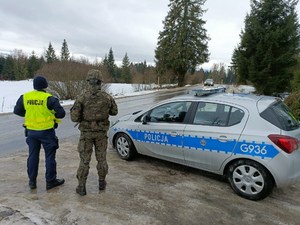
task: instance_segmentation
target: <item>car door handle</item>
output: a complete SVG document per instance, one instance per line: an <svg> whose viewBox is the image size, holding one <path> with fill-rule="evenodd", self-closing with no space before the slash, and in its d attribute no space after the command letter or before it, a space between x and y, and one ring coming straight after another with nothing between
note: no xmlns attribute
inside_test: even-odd
<svg viewBox="0 0 300 225"><path fill-rule="evenodd" d="M177 132L170 132L169 134L172 136L177 136L178 135Z"/></svg>
<svg viewBox="0 0 300 225"><path fill-rule="evenodd" d="M231 141L226 137L228 136L219 136L218 140L221 142L226 142Z"/></svg>

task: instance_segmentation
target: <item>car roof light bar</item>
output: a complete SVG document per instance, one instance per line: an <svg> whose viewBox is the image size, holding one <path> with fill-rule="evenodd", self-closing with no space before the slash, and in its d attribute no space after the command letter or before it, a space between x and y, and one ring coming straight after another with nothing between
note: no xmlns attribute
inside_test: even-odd
<svg viewBox="0 0 300 225"><path fill-rule="evenodd" d="M195 93L195 96L203 96L217 93L224 92L225 92L226 88L224 87L205 87L203 88L191 90Z"/></svg>

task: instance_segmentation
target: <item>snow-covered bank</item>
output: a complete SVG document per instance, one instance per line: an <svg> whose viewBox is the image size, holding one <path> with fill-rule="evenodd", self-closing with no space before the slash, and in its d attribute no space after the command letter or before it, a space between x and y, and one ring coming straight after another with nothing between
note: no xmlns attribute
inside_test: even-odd
<svg viewBox="0 0 300 225"><path fill-rule="evenodd" d="M20 95L26 92L33 90L33 81L31 78L30 80L14 81L0 81L0 113L5 113L12 112L16 102ZM110 84L109 83L108 92L116 98L124 96L130 96L143 94L153 92L154 90L139 91L146 88L140 85L114 83ZM72 99L67 101L62 101L62 105L68 105L73 103Z"/></svg>

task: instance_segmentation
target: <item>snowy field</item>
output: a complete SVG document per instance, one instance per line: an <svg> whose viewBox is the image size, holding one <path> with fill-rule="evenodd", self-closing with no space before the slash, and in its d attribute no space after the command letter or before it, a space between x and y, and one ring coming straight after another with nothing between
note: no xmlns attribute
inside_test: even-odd
<svg viewBox="0 0 300 225"><path fill-rule="evenodd" d="M14 81L0 81L0 113L4 113L13 112L14 107L17 100L20 96L26 92L33 90L33 81L31 78L30 80ZM138 91L145 89L141 85L123 84L115 83L111 83L113 84L109 84L108 93L109 93L116 98L124 96L128 96L144 94L154 92L154 90L142 91ZM66 101L62 101L62 105L68 105L73 103L75 101L70 100Z"/></svg>

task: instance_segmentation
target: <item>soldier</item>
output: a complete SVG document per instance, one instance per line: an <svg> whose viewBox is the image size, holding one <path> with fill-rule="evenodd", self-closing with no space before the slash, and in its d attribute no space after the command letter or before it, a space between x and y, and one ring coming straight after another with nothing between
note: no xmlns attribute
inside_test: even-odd
<svg viewBox="0 0 300 225"><path fill-rule="evenodd" d="M81 95L77 97L70 111L71 121L79 123L80 137L78 148L80 159L80 163L77 172L78 185L76 191L80 196L86 195L86 181L88 176L93 146L95 150L95 155L97 162L97 168L99 180L99 190L104 190L106 186L106 182L105 179L108 172L108 165L106 160L107 138L107 133L109 126L109 115L117 115L118 109L113 97L101 90L102 76L99 70L92 69L88 72L86 80L88 81L89 87L87 91Z"/></svg>

